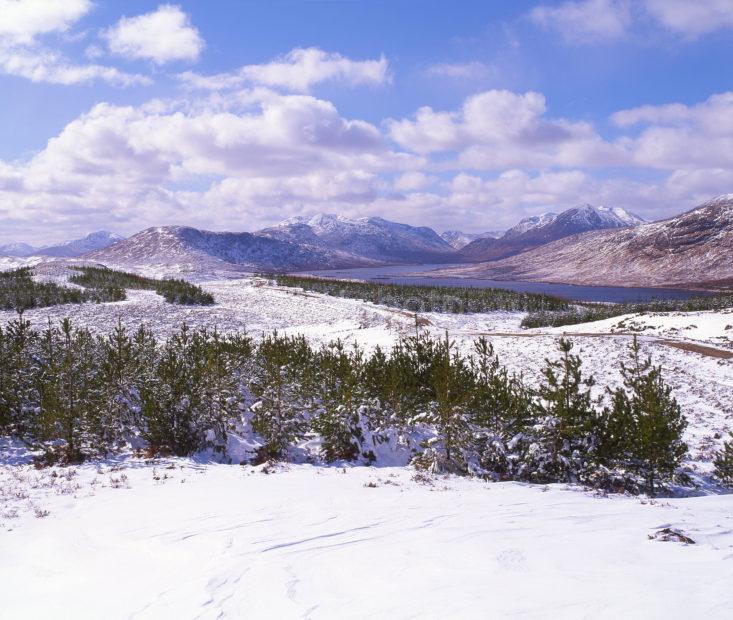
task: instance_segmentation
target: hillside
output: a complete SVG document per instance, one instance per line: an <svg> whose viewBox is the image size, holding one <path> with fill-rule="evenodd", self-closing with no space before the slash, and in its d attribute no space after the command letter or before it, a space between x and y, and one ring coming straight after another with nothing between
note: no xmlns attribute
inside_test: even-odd
<svg viewBox="0 0 733 620"><path fill-rule="evenodd" d="M292 218L272 227L261 230L254 234L299 244L315 249L343 252L354 256L355 262L372 261L383 263L430 263L449 262L457 260L458 256L453 247L429 227L417 227L389 221L379 217L368 217L355 219L333 214L318 214L310 218Z"/></svg>
<svg viewBox="0 0 733 620"><path fill-rule="evenodd" d="M63 258L75 258L90 252L106 248L125 238L109 231L97 231L84 237L53 245L37 247L21 242L16 242L0 245L0 256L20 257L39 256L45 256Z"/></svg>
<svg viewBox="0 0 733 620"><path fill-rule="evenodd" d="M283 271L371 266L382 264L451 262L460 259L452 247L429 228L404 225L377 218L350 219L331 215L320 215L308 220L292 219L273 227L252 233L214 232L179 226L156 227L145 230L111 247L86 254L86 258L117 266L162 268L168 271L203 273L215 271Z"/></svg>
<svg viewBox="0 0 733 620"><path fill-rule="evenodd" d="M642 219L620 208L596 207L586 205L566 210L558 215L547 213L520 221L516 226L510 229L499 239L484 238L475 240L464 247L460 252L466 260L475 262L500 259L515 255L534 247L540 246L569 236L588 231L633 227L642 223Z"/></svg>
<svg viewBox="0 0 733 620"><path fill-rule="evenodd" d="M557 282L592 285L625 286L730 287L733 282L733 193L709 201L679 216L667 220L619 230L596 231L561 239L508 258L433 273L432 275Z"/></svg>
<svg viewBox="0 0 733 620"><path fill-rule="evenodd" d="M458 250L464 247L474 240L484 238L500 238L504 233L504 231L486 231L482 233L468 233L458 230L447 230L440 233L440 236L454 248Z"/></svg>

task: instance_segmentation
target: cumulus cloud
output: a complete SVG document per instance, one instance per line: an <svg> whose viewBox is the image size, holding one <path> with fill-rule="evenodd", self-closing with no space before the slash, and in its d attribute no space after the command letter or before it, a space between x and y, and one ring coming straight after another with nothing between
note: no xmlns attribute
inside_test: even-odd
<svg viewBox="0 0 733 620"><path fill-rule="evenodd" d="M278 87L297 92L307 92L316 84L327 81L339 81L352 86L367 85L380 85L389 81L388 61L384 56L373 60L353 60L336 53L331 53L315 48L295 48L287 54L268 63L247 65L234 72L206 76L191 72L180 73L179 79L186 85L192 88L211 90L221 90L234 89L250 84L258 84L270 87Z"/></svg>
<svg viewBox="0 0 733 620"><path fill-rule="evenodd" d="M44 46L41 41L42 37L54 33L65 33L92 8L90 0L65 0L61 2L50 2L46 0L0 0L0 71L6 74L17 76L33 81L68 85L99 80L105 81L117 86L126 86L151 83L149 78L124 72L113 67L96 64L76 64L65 57L61 52Z"/></svg>
<svg viewBox="0 0 733 620"><path fill-rule="evenodd" d="M125 87L135 85L146 85L152 83L150 78L137 74L132 74L121 71L114 67L95 64L76 64L71 62L58 52L40 47L35 47L31 49L21 47L15 48L0 49L0 70L7 74L25 78L33 82L41 82L66 85L77 84L97 80L101 80L117 86Z"/></svg>
<svg viewBox="0 0 733 620"><path fill-rule="evenodd" d="M733 3L729 0L706 0L702 1L680 0L646 0L645 6L650 15L656 19L662 26L675 33L693 39L716 30L733 27Z"/></svg>
<svg viewBox="0 0 733 620"><path fill-rule="evenodd" d="M616 112L611 119L618 127L639 129L638 135L625 137L619 140L631 164L658 169L675 170L714 169L722 167L733 170L733 92L712 95L705 101L695 105L672 104L657 106L645 106Z"/></svg>
<svg viewBox="0 0 733 620"><path fill-rule="evenodd" d="M302 212L303 205L350 205L372 201L382 183L379 176L407 164L408 157L388 151L378 129L365 121L344 119L330 102L308 96L267 94L245 111L201 107L191 109L155 101L139 107L99 104L64 128L42 151L22 166L0 165L0 217L22 218L26 230L32 222L62 222L68 230L102 226L108 217L130 233L150 224L189 222L209 226L240 229L271 223L274 210L286 215L289 209Z"/></svg>
<svg viewBox="0 0 733 620"><path fill-rule="evenodd" d="M631 23L631 13L628 0L571 0L556 6L537 6L529 14L531 20L539 26L557 32L567 41L573 43L591 43L615 40L622 38L626 33Z"/></svg>
<svg viewBox="0 0 733 620"><path fill-rule="evenodd" d="M733 186L733 93L722 93L695 105L648 106L616 112L612 119L623 135L612 142L604 141L588 123L550 117L542 94L489 91L468 98L457 111L440 112L425 107L408 119L392 121L379 128L362 120L344 118L332 103L306 94L285 94L261 87L179 101L154 100L139 106L99 104L70 123L34 157L21 163L0 162L0 217L5 238L28 238L29 231L63 230L69 236L107 225L131 234L147 226L180 223L218 229L251 230L290 216L330 210L352 215L372 214L416 224L476 230L509 226L521 217L586 202L623 206L650 218L674 214ZM644 169L644 181L634 180L630 168Z"/></svg>
<svg viewBox="0 0 733 620"><path fill-rule="evenodd" d="M204 47L204 42L198 31L191 23L189 18L179 6L165 4L159 7L156 11L138 16L121 18L116 25L105 31L103 35L112 54L133 59L146 59L158 64L181 60L196 61Z"/></svg>
<svg viewBox="0 0 733 620"><path fill-rule="evenodd" d="M458 165L486 169L520 166L538 167L549 166L599 165L612 163L615 157L615 148L602 140L588 123L546 118L546 102L544 96L536 92L520 94L504 90L490 90L467 98L459 111L436 111L429 107L420 108L412 119L393 120L388 123L391 138L403 147L417 153L431 153L451 151L459 152Z"/></svg>
<svg viewBox="0 0 733 620"><path fill-rule="evenodd" d="M82 17L90 11L92 4L90 0L65 0L57 2L50 2L46 0L0 0L0 38L18 44L32 44L37 36L48 33L65 31Z"/></svg>
<svg viewBox="0 0 733 620"><path fill-rule="evenodd" d="M398 191L412 191L421 189L435 182L435 177L427 175L425 173L417 171L408 171L396 178L393 183L393 188Z"/></svg>

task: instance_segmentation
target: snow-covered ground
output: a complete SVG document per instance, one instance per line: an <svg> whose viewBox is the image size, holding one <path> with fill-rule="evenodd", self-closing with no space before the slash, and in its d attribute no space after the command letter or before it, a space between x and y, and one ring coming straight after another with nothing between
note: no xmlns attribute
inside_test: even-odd
<svg viewBox="0 0 733 620"><path fill-rule="evenodd" d="M259 468L174 461L155 465L130 462L117 467L89 465L67 470L3 469L0 484L7 512L16 508L18 517L1 516L0 549L3 617L16 618L308 618L729 618L733 599L733 495L655 501L620 496L600 497L558 484L547 487L446 477L418 481L404 468L322 468L289 465L269 474ZM697 544L648 539L666 526L680 530ZM26 498L12 497L17 488L30 495Z"/></svg>
<svg viewBox="0 0 733 620"><path fill-rule="evenodd" d="M3 617L176 618L304 617L319 618L477 618L514 616L534 618L729 618L733 604L733 494L656 500L618 496L604 498L559 484L548 487L453 478L416 481L410 468L324 468L291 465L268 475L259 468L196 463L187 459L154 464L123 460L118 471L110 463L41 470L7 460L0 468L0 577ZM733 359L676 348L669 343L691 343L730 352L733 318L731 311L633 316L555 329L521 330L521 313L466 315L424 314L423 328L441 336L445 330L466 349L479 334L487 334L505 364L531 382L538 381L544 358L553 356L561 334L570 336L600 387L619 383L618 363L626 356L631 334L639 334L645 350L661 365L690 423L686 437L691 449L687 467L695 474L710 472L710 455L733 425ZM109 332L121 317L131 330L143 322L162 336L184 323L227 331L245 329L254 336L274 330L304 334L317 343L339 338L368 347L386 346L415 329L412 314L361 302L272 287L254 279L202 282L219 302L211 308L174 306L150 291L131 291L126 303L59 306L25 313L38 328L67 316L97 332ZM682 530L696 545L650 540L647 536L667 526ZM15 317L12 312L0 312L0 326Z"/></svg>

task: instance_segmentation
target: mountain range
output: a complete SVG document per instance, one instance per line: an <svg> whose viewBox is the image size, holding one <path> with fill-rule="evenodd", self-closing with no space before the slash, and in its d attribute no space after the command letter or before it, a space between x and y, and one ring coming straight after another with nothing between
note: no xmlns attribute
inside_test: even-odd
<svg viewBox="0 0 733 620"><path fill-rule="evenodd" d="M468 233L457 230L448 230L440 233L440 236L446 241L455 249L459 250L474 240L482 238L500 238L504 233L504 231L486 231L482 233Z"/></svg>
<svg viewBox="0 0 733 620"><path fill-rule="evenodd" d="M496 260L522 253L529 249L566 237L587 231L633 227L644 223L643 219L621 208L595 207L587 204L579 207L569 209L559 214L549 213L521 220L515 227L509 229L499 238L484 238L476 239L460 249L461 255L469 262Z"/></svg>
<svg viewBox="0 0 733 620"><path fill-rule="evenodd" d="M432 229L393 222L379 217L350 218L339 215L323 213L308 217L295 217L255 232L234 233L205 231L188 227L172 226L150 228L114 245L86 254L86 258L123 266L156 266L170 270L194 271L284 271L374 266L390 264L415 264L464 263L483 259L490 247L495 255L507 256L555 239L586 230L634 225L642 220L621 209L596 208L587 205L558 214L548 214L523 220L518 225L503 233L495 232L476 234L476 239L459 249L461 232L439 235Z"/></svg>
<svg viewBox="0 0 733 620"><path fill-rule="evenodd" d="M63 244L35 249L25 244L0 245L0 253L23 257L35 254L64 258L81 257L121 268L159 268L160 272L204 274L222 272L289 271L375 266L393 264L453 264L430 274L438 277L443 276L633 286L722 286L733 281L733 194L719 197L675 218L650 224L625 209L582 205L557 214L550 212L524 219L503 233L468 234L449 230L440 235L432 229L393 222L377 217L352 218L331 214L294 218L255 232L214 232L181 226L149 227L127 239L103 231Z"/></svg>
<svg viewBox="0 0 733 620"><path fill-rule="evenodd" d="M37 256L45 256L65 258L79 257L89 252L108 247L123 239L122 236L106 231L98 231L81 238L54 245L35 247L23 242L18 242L0 245L0 256L22 257Z"/></svg>
<svg viewBox="0 0 733 620"><path fill-rule="evenodd" d="M666 220L617 229L592 231L565 237L502 259L431 272L434 276L541 281L588 285L705 288L733 288L733 194L720 196L678 216Z"/></svg>
<svg viewBox="0 0 733 620"><path fill-rule="evenodd" d="M179 269L183 271L280 271L374 266L386 264L449 263L459 261L460 257L453 248L430 228L395 223L376 217L353 219L331 214L320 214L310 218L292 218L272 227L252 233L213 232L178 226L150 228L110 247L87 254L87 258L116 265L131 266L155 266Z"/></svg>

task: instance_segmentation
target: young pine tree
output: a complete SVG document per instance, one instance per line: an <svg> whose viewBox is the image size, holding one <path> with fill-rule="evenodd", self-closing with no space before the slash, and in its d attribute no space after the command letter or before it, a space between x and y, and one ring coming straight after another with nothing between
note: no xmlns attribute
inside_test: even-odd
<svg viewBox="0 0 733 620"><path fill-rule="evenodd" d="M364 362L362 350L355 348L352 352L348 352L340 340L323 348L317 355L316 399L313 404L312 428L322 437L321 450L326 461L353 460L361 457L371 462L375 457L372 444L379 440L371 435L370 420L376 403L366 392L363 379Z"/></svg>
<svg viewBox="0 0 733 620"><path fill-rule="evenodd" d="M525 440L525 432L532 427L534 406L531 392L523 383L521 377L511 376L506 368L502 366L491 344L485 337L480 337L474 344L474 354L471 360L471 368L474 378L474 384L471 400L472 424L474 428L474 436L479 451L482 473L494 475L500 478L506 477L521 476L527 444Z"/></svg>
<svg viewBox="0 0 733 620"><path fill-rule="evenodd" d="M61 323L60 330L49 326L41 338L41 370L39 374L40 401L37 436L42 440L49 441L62 440L63 452L59 457L68 462L78 462L84 459L88 452L97 452L101 441L96 432L100 426L97 417L100 411L99 385L95 378L97 365L95 341L87 329L75 330L67 317Z"/></svg>
<svg viewBox="0 0 733 620"><path fill-rule="evenodd" d="M437 441L433 442L430 448L435 459L434 468L450 471L468 471L471 459L469 454L473 452L473 440L471 424L471 396L473 384L471 372L466 360L457 352L453 352L454 346L446 331L445 339L437 345L436 354L431 374L431 383L436 398L430 405L428 411L430 419L437 432Z"/></svg>
<svg viewBox="0 0 733 620"><path fill-rule="evenodd" d="M31 328L30 322L24 319L21 313L17 319L10 322L4 331L0 328L0 402L0 435L9 435L29 441L36 419L39 397L37 386L38 367L35 352L38 341L37 335Z"/></svg>
<svg viewBox="0 0 733 620"><path fill-rule="evenodd" d="M733 486L733 431L729 440L724 443L721 449L715 454L713 462L715 469L715 474L725 485Z"/></svg>
<svg viewBox="0 0 733 620"><path fill-rule="evenodd" d="M133 342L122 322L118 319L118 323L113 332L104 337L99 337L100 361L98 371L98 378L101 402L98 420L99 425L98 434L104 445L109 447L121 445L125 440L130 440L136 431L136 416L139 409L139 400L135 384L137 372L141 367L136 357L136 351Z"/></svg>
<svg viewBox="0 0 733 620"><path fill-rule="evenodd" d="M311 351L302 337L294 338L282 337L275 334L263 339L258 346L255 362L255 372L250 388L256 401L252 406L252 428L265 442L257 456L260 461L281 459L285 457L288 448L304 436L307 430L306 403L302 395L302 388L298 371L309 362L300 358Z"/></svg>
<svg viewBox="0 0 733 620"><path fill-rule="evenodd" d="M614 406L621 410L620 420L629 426L628 435L619 442L628 451L630 468L644 477L650 493L654 494L658 480L671 477L687 452L687 446L681 439L687 423L677 402L671 394L671 388L664 383L661 366L653 366L650 356L642 360L639 342L634 337L630 352L630 364L622 363L621 371L625 387L614 392Z"/></svg>
<svg viewBox="0 0 733 620"><path fill-rule="evenodd" d="M152 378L139 384L139 390L141 402L142 434L153 450L172 453L184 457L206 446L206 429L201 422L202 396L201 349L198 335L194 333L184 324L179 331L170 336L161 349Z"/></svg>
<svg viewBox="0 0 733 620"><path fill-rule="evenodd" d="M547 360L543 371L544 381L539 390L541 401L538 433L539 447L534 456L535 474L539 479L563 481L575 481L585 473L594 447L594 429L595 411L590 389L595 384L592 377L584 378L581 370L582 362L579 356L571 354L573 343L565 338L559 340L560 360Z"/></svg>

